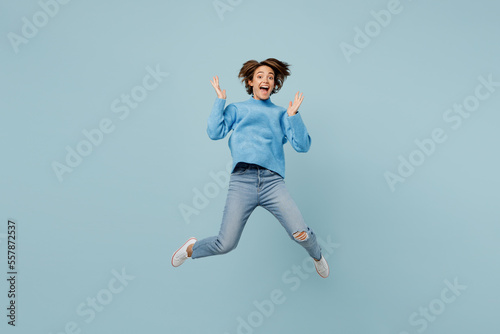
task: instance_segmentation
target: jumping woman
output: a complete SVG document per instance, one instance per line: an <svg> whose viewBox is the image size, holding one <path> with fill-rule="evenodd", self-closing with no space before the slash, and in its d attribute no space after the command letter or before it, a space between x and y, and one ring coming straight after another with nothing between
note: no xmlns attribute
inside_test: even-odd
<svg viewBox="0 0 500 334"><path fill-rule="evenodd" d="M289 64L273 58L260 62L251 60L244 63L238 76L245 85L247 93L252 96L246 101L230 104L224 108L226 100L226 91L220 88L217 75L210 81L215 90L217 97L208 120L207 133L212 140L222 139L232 130L228 143L233 160L227 197L220 230L218 235L199 240L190 237L173 255L171 262L174 267L178 267L189 258L193 259L216 255L224 254L236 248L247 220L257 206L261 206L273 214L285 229L290 237L304 248L313 259L318 274L325 279L329 274L329 266L322 255L313 230L306 225L300 211L285 186L285 163L283 145L288 141L297 152L307 152L311 144L311 139L298 111L303 99L303 94L297 92L294 99L286 109L272 103L270 96L280 90L286 78L290 75Z"/></svg>

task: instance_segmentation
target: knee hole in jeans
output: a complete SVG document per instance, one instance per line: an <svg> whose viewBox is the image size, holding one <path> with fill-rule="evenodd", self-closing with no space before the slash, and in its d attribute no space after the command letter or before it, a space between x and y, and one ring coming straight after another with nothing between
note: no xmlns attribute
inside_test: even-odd
<svg viewBox="0 0 500 334"><path fill-rule="evenodd" d="M303 231L299 231L301 232L295 232L293 235L294 239L298 241L305 241L307 240L309 236L308 236L307 232Z"/></svg>

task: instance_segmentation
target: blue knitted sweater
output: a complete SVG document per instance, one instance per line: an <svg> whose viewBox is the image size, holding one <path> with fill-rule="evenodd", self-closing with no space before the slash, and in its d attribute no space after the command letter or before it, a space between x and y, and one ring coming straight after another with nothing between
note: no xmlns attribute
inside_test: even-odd
<svg viewBox="0 0 500 334"><path fill-rule="evenodd" d="M285 162L283 146L288 140L296 152L307 152L311 144L311 139L299 113L292 116L288 116L286 109L272 103L270 99L264 100L257 100L252 97L246 101L230 104L224 109L226 99L216 98L214 105L208 120L207 133L210 138L214 140L222 139L232 130L228 143L233 160L232 171L238 162L243 162L256 164L273 171L285 178Z"/></svg>

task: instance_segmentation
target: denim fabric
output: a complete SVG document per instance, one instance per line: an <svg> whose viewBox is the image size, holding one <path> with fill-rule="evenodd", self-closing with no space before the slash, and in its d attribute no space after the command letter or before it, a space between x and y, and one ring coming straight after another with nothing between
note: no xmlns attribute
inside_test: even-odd
<svg viewBox="0 0 500 334"><path fill-rule="evenodd" d="M284 179L277 173L255 164L238 163L231 174L228 192L221 227L218 235L199 240L194 244L192 256L193 259L226 253L236 248L248 218L257 206L261 206L273 214L285 229L292 240L303 246L310 256L318 260L321 258L321 252L314 233L306 224L296 204L290 195L285 185ZM293 235L297 232L307 232L307 237L305 241L296 240Z"/></svg>

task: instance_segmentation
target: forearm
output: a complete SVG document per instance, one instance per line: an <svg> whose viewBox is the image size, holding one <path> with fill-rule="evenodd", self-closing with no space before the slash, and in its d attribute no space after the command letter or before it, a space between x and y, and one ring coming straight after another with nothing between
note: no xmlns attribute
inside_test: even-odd
<svg viewBox="0 0 500 334"><path fill-rule="evenodd" d="M208 119L207 126L207 133L210 138L214 140L221 139L225 137L229 131L228 125L224 116L224 108L226 100L224 99L216 98L211 112Z"/></svg>
<svg viewBox="0 0 500 334"><path fill-rule="evenodd" d="M301 117L300 113L298 112L291 116L287 115L286 117L289 125L288 132L287 136L293 148L298 152L307 152L311 145L311 139L306 127Z"/></svg>

